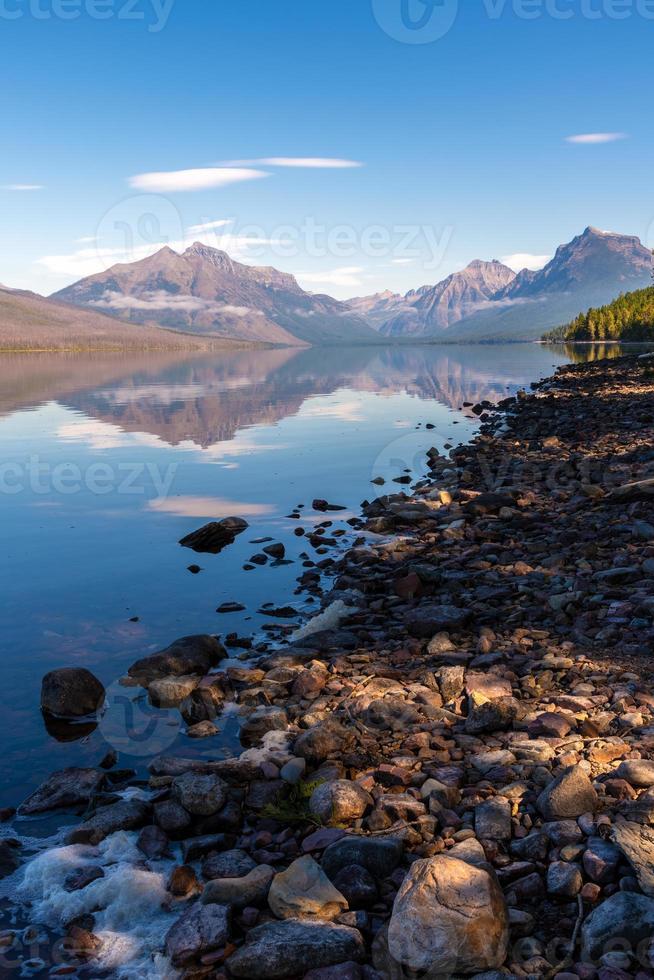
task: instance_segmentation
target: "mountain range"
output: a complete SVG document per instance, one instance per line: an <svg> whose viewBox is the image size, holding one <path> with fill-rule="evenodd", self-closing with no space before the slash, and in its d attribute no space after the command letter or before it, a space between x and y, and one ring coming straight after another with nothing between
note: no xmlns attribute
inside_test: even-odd
<svg viewBox="0 0 654 980"><path fill-rule="evenodd" d="M476 261L434 286L426 286L402 296L390 293L350 300L351 309L362 313L381 334L388 337L410 337L474 342L481 340L536 340L545 329L567 322L582 310L608 301L623 292L639 288L651 281L652 253L635 237L606 232L588 226L581 236L558 248L553 259L538 271L524 270L517 274L501 263Z"/></svg>
<svg viewBox="0 0 654 980"><path fill-rule="evenodd" d="M382 335L390 337L415 336L420 337L445 331L490 301L516 278L515 272L496 260L489 262L475 260L462 271L455 273L433 286L426 285L403 296L387 292L370 297L359 298L349 301L350 308L366 316Z"/></svg>
<svg viewBox="0 0 654 980"><path fill-rule="evenodd" d="M269 267L253 267L234 261L225 252L197 242L181 254L165 247L153 255L134 263L117 265L105 272L88 277L56 293L53 298L109 314L136 324L153 324L189 333L290 346L369 342L377 339L374 330L346 304L325 295L313 295L302 290L293 276Z"/></svg>
<svg viewBox="0 0 654 980"><path fill-rule="evenodd" d="M539 339L543 332L566 323L590 307L606 304L622 293L641 288L651 282L653 256L638 238L591 228L561 247L541 270L515 272L500 261L476 261L434 285L426 285L402 295L389 291L345 301L304 291L293 276L270 267L254 267L237 262L224 252L197 242L180 254L167 247L137 262L116 265L104 272L87 277L46 298L0 286L0 347L170 347L259 343L280 346L336 346L420 341L465 343Z"/></svg>

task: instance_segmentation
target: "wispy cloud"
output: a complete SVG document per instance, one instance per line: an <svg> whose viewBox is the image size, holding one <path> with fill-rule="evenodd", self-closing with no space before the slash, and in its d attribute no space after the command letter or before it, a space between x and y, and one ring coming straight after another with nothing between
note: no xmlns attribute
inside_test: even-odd
<svg viewBox="0 0 654 980"><path fill-rule="evenodd" d="M620 132L605 132L601 133L590 133L573 135L566 137L566 142L574 144L590 145L605 144L620 141L628 138L628 134Z"/></svg>
<svg viewBox="0 0 654 980"><path fill-rule="evenodd" d="M14 192L22 192L39 191L45 189L44 185L30 184L7 184L5 185L0 185L0 190Z"/></svg>
<svg viewBox="0 0 654 980"><path fill-rule="evenodd" d="M365 165L361 162L348 159L338 158L306 157L270 157L247 160L231 161L224 164L226 166L267 166L285 168L331 169L342 169L359 168Z"/></svg>
<svg viewBox="0 0 654 980"><path fill-rule="evenodd" d="M551 259L552 255L540 255L528 253L516 253L501 257L502 263L514 271L519 272L526 268L533 271L543 268Z"/></svg>
<svg viewBox="0 0 654 980"><path fill-rule="evenodd" d="M219 219L221 220L208 221L198 224L189 226L187 230L188 234L193 235L201 235L211 231L231 225L234 223L234 219Z"/></svg>
<svg viewBox="0 0 654 980"><path fill-rule="evenodd" d="M164 193L198 191L225 186L240 182L260 179L269 175L263 171L238 167L212 167L166 172L154 172L137 175L129 178L129 184L134 189L154 193Z"/></svg>
<svg viewBox="0 0 654 980"><path fill-rule="evenodd" d="M361 279L364 269L360 267L342 267L333 270L322 272L300 272L296 274L295 278L302 282L309 284L337 286L360 286L363 284Z"/></svg>

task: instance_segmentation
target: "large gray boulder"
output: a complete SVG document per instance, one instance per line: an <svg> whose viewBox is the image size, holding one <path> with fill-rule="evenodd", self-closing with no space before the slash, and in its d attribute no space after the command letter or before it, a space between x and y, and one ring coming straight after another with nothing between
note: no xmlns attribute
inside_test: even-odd
<svg viewBox="0 0 654 980"><path fill-rule="evenodd" d="M325 824L348 824L362 817L368 808L373 806L373 800L369 793L356 783L348 780L337 780L321 784L313 792L309 802L309 808L311 813Z"/></svg>
<svg viewBox="0 0 654 980"><path fill-rule="evenodd" d="M541 793L537 802L538 808L545 820L550 821L555 821L568 818L576 818L585 813L596 811L599 803L597 794L587 774L578 766L570 766L562 771Z"/></svg>
<svg viewBox="0 0 654 980"><path fill-rule="evenodd" d="M208 635L195 635L178 639L167 648L158 653L138 661L129 668L128 674L142 685L147 687L154 681L174 676L205 675L226 656L225 650L215 637Z"/></svg>
<svg viewBox="0 0 654 980"><path fill-rule="evenodd" d="M582 958L586 961L597 962L603 954L616 948L614 940L620 940L619 949L624 950L627 944L635 954L642 940L651 940L654 935L654 900L646 896L630 892L617 892L599 905L591 914L585 922L582 929Z"/></svg>
<svg viewBox="0 0 654 980"><path fill-rule="evenodd" d="M172 784L172 794L174 799L189 813L195 816L212 816L220 811L226 802L227 794L227 787L223 780L217 775L188 772L176 777Z"/></svg>
<svg viewBox="0 0 654 980"><path fill-rule="evenodd" d="M487 871L452 857L440 855L430 859L418 860L413 864L396 897L388 932L388 947L392 960L406 971L426 971L431 975L476 974L501 967L507 956L509 936L508 912L502 891L496 879Z"/></svg>
<svg viewBox="0 0 654 980"><path fill-rule="evenodd" d="M251 930L247 935L246 942L229 960L229 972L231 976L251 980L282 980L289 977L303 976L310 970L345 963L350 961L361 962L365 955L365 947L359 930L329 922L288 919L281 922L267 923Z"/></svg>
<svg viewBox="0 0 654 980"><path fill-rule="evenodd" d="M337 757L343 750L348 738L347 732L340 724L330 719L300 734L294 743L294 755L312 763L318 764L330 758Z"/></svg>
<svg viewBox="0 0 654 980"><path fill-rule="evenodd" d="M624 760L611 774L612 778L624 779L634 787L641 788L648 788L654 786L654 761L639 759L633 760Z"/></svg>
<svg viewBox="0 0 654 980"><path fill-rule="evenodd" d="M104 703L105 690L102 684L91 672L84 668L62 668L51 671L43 677L41 691L41 708L47 714L57 718L70 719L80 718L97 713Z"/></svg>
<svg viewBox="0 0 654 980"><path fill-rule="evenodd" d="M165 940L166 952L175 967L183 967L199 957L212 952L226 944L230 935L230 909L219 905L205 905L195 902L170 929Z"/></svg>

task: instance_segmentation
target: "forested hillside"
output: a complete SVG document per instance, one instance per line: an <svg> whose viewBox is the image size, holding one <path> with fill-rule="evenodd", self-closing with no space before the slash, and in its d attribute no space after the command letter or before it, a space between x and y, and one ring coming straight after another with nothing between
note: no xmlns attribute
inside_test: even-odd
<svg viewBox="0 0 654 980"><path fill-rule="evenodd" d="M611 303L602 307L589 309L585 314L581 314L570 323L554 330L545 335L544 339L562 341L593 341L612 340L633 341L654 340L654 286L624 294Z"/></svg>

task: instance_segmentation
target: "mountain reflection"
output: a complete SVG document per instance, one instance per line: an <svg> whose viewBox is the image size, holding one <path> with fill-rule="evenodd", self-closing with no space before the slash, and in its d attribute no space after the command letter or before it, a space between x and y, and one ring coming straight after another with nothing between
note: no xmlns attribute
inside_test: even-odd
<svg viewBox="0 0 654 980"><path fill-rule="evenodd" d="M203 448L231 440L239 429L255 425L270 425L296 413L310 396L330 394L341 389L388 395L404 392L421 400L437 402L454 410L485 399L496 402L540 374L549 374L554 364L567 360L563 352L532 345L454 347L433 346L326 349L283 349L236 351L221 354L101 355L17 355L0 358L0 416L53 401L127 432L150 433L172 446L188 441Z"/></svg>

